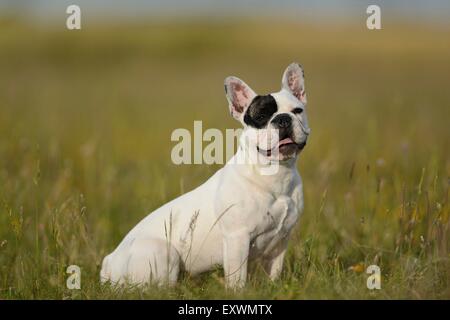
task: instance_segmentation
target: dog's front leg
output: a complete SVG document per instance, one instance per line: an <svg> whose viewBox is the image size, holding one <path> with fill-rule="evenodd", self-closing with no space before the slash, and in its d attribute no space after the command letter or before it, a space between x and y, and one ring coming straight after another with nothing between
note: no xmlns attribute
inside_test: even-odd
<svg viewBox="0 0 450 320"><path fill-rule="evenodd" d="M226 288L238 289L244 287L246 282L247 274L247 268L250 240L248 232L238 232L230 235L226 235L224 238L224 269Z"/></svg>
<svg viewBox="0 0 450 320"><path fill-rule="evenodd" d="M284 262L284 258L287 250L287 243L288 243L287 239L285 239L279 244L278 245L272 253L270 257L265 259L264 268L267 273L272 281L278 279L281 273L283 266Z"/></svg>

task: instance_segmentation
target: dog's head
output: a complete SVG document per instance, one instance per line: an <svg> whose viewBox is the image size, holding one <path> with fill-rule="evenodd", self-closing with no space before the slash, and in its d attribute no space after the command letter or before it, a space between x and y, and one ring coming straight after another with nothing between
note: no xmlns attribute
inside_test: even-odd
<svg viewBox="0 0 450 320"><path fill-rule="evenodd" d="M243 135L253 137L246 141L250 152L255 152L272 161L274 160L283 161L294 158L298 155L301 150L305 147L310 130L308 125L306 111L306 95L304 81L304 73L302 67L296 63L292 63L286 69L282 78L282 87L280 91L265 95L258 95L243 81L235 77L226 77L225 82L225 90L229 105L231 115L243 124L244 128Z"/></svg>

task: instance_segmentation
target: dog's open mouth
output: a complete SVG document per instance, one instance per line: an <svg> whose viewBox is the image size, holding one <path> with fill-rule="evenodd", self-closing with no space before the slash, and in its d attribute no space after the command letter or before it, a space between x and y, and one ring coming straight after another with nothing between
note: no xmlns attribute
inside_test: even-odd
<svg viewBox="0 0 450 320"><path fill-rule="evenodd" d="M265 156L270 157L274 151L278 150L278 152L284 155L284 154L288 154L302 150L305 146L307 142L303 142L299 144L295 142L290 138L289 137L283 139L279 141L277 145L272 149L265 150L257 146L258 153L259 152Z"/></svg>

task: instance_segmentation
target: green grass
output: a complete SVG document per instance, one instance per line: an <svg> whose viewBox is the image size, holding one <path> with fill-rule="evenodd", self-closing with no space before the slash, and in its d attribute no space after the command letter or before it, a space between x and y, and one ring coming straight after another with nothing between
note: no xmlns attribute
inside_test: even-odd
<svg viewBox="0 0 450 320"><path fill-rule="evenodd" d="M82 31L65 31L64 25L40 27L2 18L0 25L0 299L234 298L301 299L305 298L450 299L449 211L448 196L450 165L449 149L450 63L450 30L413 25L384 24L382 31L369 31L359 24L325 26L265 21L125 23L121 25L83 25ZM223 290L223 275L220 269L195 278L185 275L175 288L117 289L100 285L98 280L101 260L141 218L162 204L204 182L219 167L206 165L174 166L170 159L172 129L183 127L193 130L193 120L203 120L203 128L234 128L239 125L229 117L222 82L227 75L240 76L260 94L278 90L283 69L292 61L299 61L305 66L312 136L297 165L304 180L305 209L291 240L281 280L271 283L257 265L244 291L235 293ZM371 264L380 265L382 273L382 289L373 291L366 289L367 274L357 269ZM66 267L73 263L82 268L81 290L66 290Z"/></svg>

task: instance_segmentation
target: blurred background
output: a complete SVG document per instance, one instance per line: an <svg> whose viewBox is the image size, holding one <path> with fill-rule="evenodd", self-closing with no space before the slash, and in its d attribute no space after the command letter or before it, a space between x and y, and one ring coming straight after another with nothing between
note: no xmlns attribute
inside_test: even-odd
<svg viewBox="0 0 450 320"><path fill-rule="evenodd" d="M450 62L450 1L305 1L117 1L4 1L0 1L0 298L221 298L450 298L450 276L448 191L450 168L449 150ZM291 242L282 281L272 284L258 271L250 280L249 288L236 297L222 290L221 270L193 280L187 276L177 288L139 292L118 292L98 285L99 266L102 259L142 217L164 203L202 183L221 166L171 164L171 132L178 127L193 130L193 120L203 120L203 128L236 128L240 125L229 116L222 80L231 74L242 78L260 95L280 90L282 72L293 60L301 63L305 70L311 138L298 163L305 190L305 210ZM83 270L82 290L76 292L65 289L66 266L77 263ZM372 292L366 288L365 266L379 264L383 274L382 291ZM81 6L81 30L66 30L66 7L72 3ZM366 29L366 8L370 3L381 6L381 30Z"/></svg>
<svg viewBox="0 0 450 320"><path fill-rule="evenodd" d="M427 21L435 23L440 20L444 23L448 21L450 5L448 1L442 0L432 0L425 2L418 0L395 0L391 1L383 0L376 1L358 0L324 0L320 1L302 0L284 0L280 1L258 0L233 0L225 1L191 0L187 1L179 0L130 0L126 2L118 0L80 0L76 1L64 0L3 0L0 5L2 9L17 15L33 16L44 21L63 19L59 16L70 4L75 4L87 10L89 16L96 19L103 17L113 17L126 19L137 16L143 18L160 16L192 16L207 15L227 17L234 16L246 17L257 14L264 14L266 15L307 19L321 23L327 19L347 19L353 17L361 17L361 13L371 4L379 5L387 16L412 20Z"/></svg>

